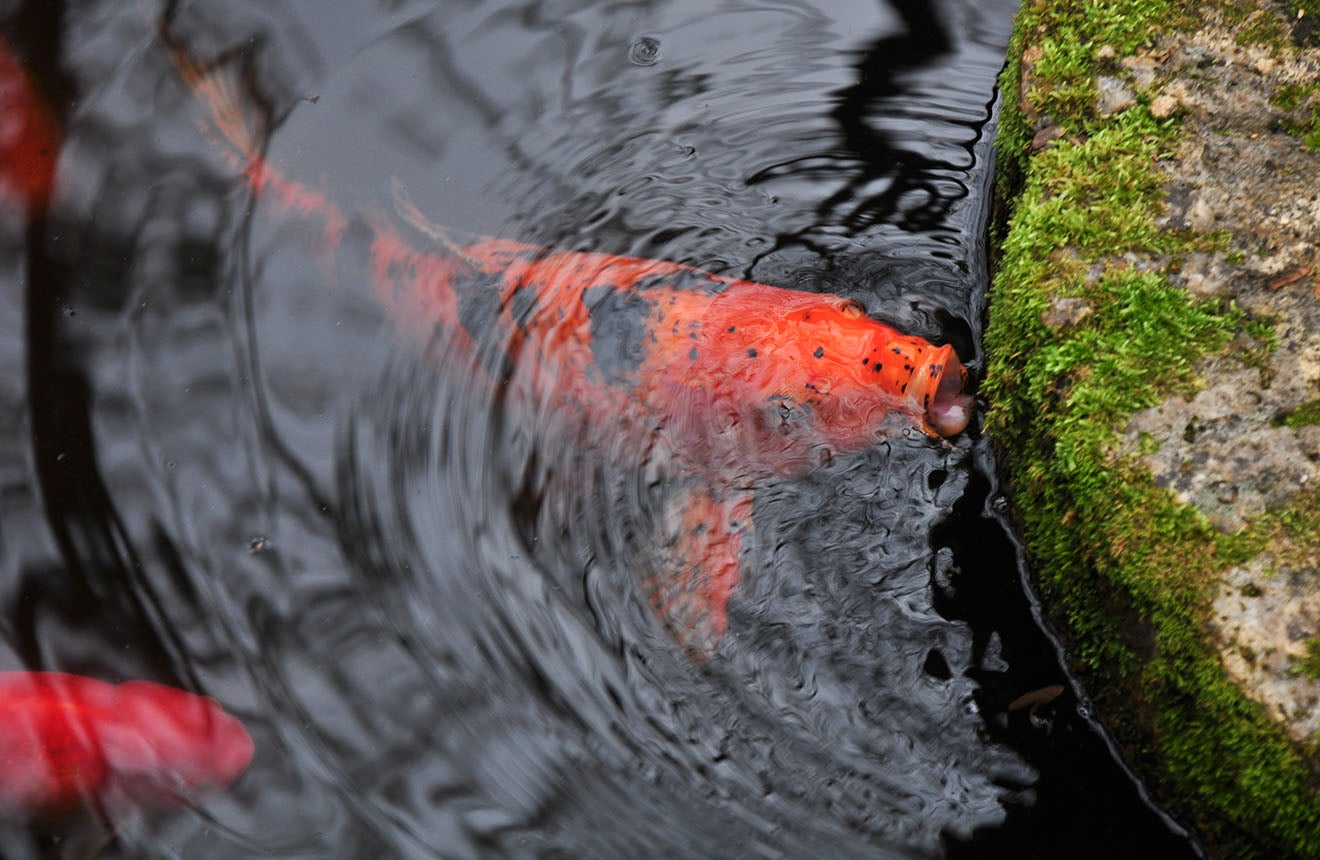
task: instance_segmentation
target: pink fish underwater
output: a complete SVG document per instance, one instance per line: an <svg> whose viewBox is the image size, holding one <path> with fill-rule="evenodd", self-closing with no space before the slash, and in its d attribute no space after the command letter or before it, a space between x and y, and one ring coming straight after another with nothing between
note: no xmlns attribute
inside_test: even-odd
<svg viewBox="0 0 1320 860"><path fill-rule="evenodd" d="M52 190L57 152L61 137L52 111L38 93L33 81L4 38L0 35L0 204L21 208L38 215L46 208Z"/></svg>
<svg viewBox="0 0 1320 860"><path fill-rule="evenodd" d="M130 809L185 805L206 792L227 787L243 773L253 757L254 745L243 725L211 699L143 680L114 685L84 676L52 672L0 671L0 818L22 821L55 821L87 810L94 814Z"/></svg>
<svg viewBox="0 0 1320 860"><path fill-rule="evenodd" d="M253 742L242 724L213 700L159 684L135 680L116 685L80 675L37 671L0 671L0 821L38 825L63 833L76 821L91 818L109 822L112 813L188 804L206 792L227 787L245 771L254 754ZM61 135L51 110L4 38L0 36L0 214L40 217L50 204Z"/></svg>
<svg viewBox="0 0 1320 860"><path fill-rule="evenodd" d="M676 640L696 656L707 655L727 629L727 603L739 580L741 539L750 530L753 482L771 476L801 476L830 456L863 450L903 426L915 426L936 437L962 433L975 407L965 388L969 377L952 348L909 336L869 317L858 303L841 298L729 278L675 263L598 253L555 251L504 239L468 237L430 223L406 201L399 202L401 216L434 240L423 249L410 245L382 218L367 219L372 225L371 261L374 290L402 328L444 339L447 347L471 354L495 343L504 355L500 394L532 405L530 416L553 412L583 423L583 438L625 438L622 448L642 452L661 444L685 496L681 533L660 568L641 574L647 597ZM253 191L289 216L310 220L321 232L323 249L334 250L350 221L325 193L288 179L261 156L260 135L244 109L233 77L197 64L167 32L163 37L186 84L204 101L228 157Z"/></svg>

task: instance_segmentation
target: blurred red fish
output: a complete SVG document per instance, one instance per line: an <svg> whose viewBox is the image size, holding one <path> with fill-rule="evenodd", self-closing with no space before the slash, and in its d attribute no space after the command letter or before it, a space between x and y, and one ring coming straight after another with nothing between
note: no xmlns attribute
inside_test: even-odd
<svg viewBox="0 0 1320 860"><path fill-rule="evenodd" d="M186 804L208 790L227 787L243 773L253 757L253 742L242 724L210 699L151 682L133 681L115 685L82 676L52 672L0 671L0 818L24 821L53 821L89 808L93 812Z"/></svg>
<svg viewBox="0 0 1320 860"><path fill-rule="evenodd" d="M0 35L0 198L35 215L44 212L51 194L55 172L56 157L61 137L53 113L39 95L30 77L4 38Z"/></svg>
<svg viewBox="0 0 1320 860"><path fill-rule="evenodd" d="M464 236L430 223L399 194L399 214L431 241L425 250L405 242L397 228L374 220L371 262L376 292L403 328L438 337L473 356L498 346L502 395L529 405L527 415L553 415L582 424L587 439L621 439L640 457L660 445L685 485L679 525L666 561L643 577L648 598L679 643L698 656L710 653L727 628L726 604L737 583L742 537L751 526L752 483L767 476L800 476L833 455L863 450L905 423L935 436L961 433L973 412L966 371L950 346L935 346L869 318L857 302L716 275L676 263L607 254L555 251L503 239ZM347 231L348 219L327 196L284 177L261 156L261 137L242 108L233 78L198 65L168 33L162 35L186 84L209 106L212 124L252 189L286 213L317 222L325 248L333 250Z"/></svg>

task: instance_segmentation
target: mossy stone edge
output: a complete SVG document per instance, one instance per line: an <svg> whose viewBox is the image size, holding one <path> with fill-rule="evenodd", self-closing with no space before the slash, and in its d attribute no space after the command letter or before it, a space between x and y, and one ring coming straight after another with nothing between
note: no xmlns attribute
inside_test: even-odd
<svg viewBox="0 0 1320 860"><path fill-rule="evenodd" d="M1320 13L1316 0L1296 0L1264 6L1232 1L1197 6L1160 0L1116 0L1079 4L1027 0L1019 14L1000 86L1003 102L998 149L996 256L986 339L987 431L999 445L1035 580L1096 705L1157 797L1198 830L1215 857L1320 857L1320 758L1315 736L1298 739L1229 673L1214 627L1228 571L1261 563L1302 577L1320 568L1320 500L1302 462L1299 488L1231 521L1216 520L1151 463L1159 448L1178 444L1143 430L1140 418L1192 399L1207 387L1207 375L1248 379L1268 392L1291 350L1310 348L1306 328L1280 326L1290 303L1320 302L1320 279L1311 300L1305 266L1272 278L1264 266L1296 263L1298 252L1267 248L1241 224L1170 201L1178 186L1170 169L1216 111L1194 96L1199 84L1213 85L1218 53L1188 57L1212 41L1182 37L1212 29L1233 34L1258 73L1303 75L1280 83L1273 108L1290 113L1261 134L1305 136L1320 110L1320 90L1304 77L1319 52L1298 22ZM1313 442L1313 397L1279 410L1270 426L1304 446ZM1255 290L1201 289L1183 267L1208 261L1231 270L1226 280L1253 281ZM1296 673L1309 681L1320 651L1309 639ZM1225 115L1225 135L1245 134L1242 121ZM1309 141L1296 140L1297 159L1311 156Z"/></svg>

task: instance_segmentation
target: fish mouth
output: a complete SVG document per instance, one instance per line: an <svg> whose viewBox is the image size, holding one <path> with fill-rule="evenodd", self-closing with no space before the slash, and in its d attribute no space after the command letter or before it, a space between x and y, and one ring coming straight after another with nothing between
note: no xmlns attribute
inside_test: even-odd
<svg viewBox="0 0 1320 860"><path fill-rule="evenodd" d="M941 436L952 437L965 430L971 419L974 409L974 398L965 391L969 375L950 345L941 347L931 367L933 372L927 382L926 417L926 422L933 431Z"/></svg>

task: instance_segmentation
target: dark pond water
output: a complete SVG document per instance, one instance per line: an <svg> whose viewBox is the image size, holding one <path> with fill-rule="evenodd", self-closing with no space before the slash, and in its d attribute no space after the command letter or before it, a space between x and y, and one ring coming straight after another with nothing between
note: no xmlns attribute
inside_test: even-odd
<svg viewBox="0 0 1320 860"><path fill-rule="evenodd" d="M557 418L508 411L457 362L407 337L371 291L363 235L397 216L402 195L434 222L551 247L663 258L761 282L848 295L906 331L954 345L973 372L980 368L993 90L1016 3L899 1L439 2L60 2L0 3L0 24L47 94L64 131L53 204L46 219L0 225L2 447L0 451L0 665L167 682L213 696L250 728L258 752L236 786L185 811L124 816L104 857L680 857L1194 857L1199 851L1135 784L1088 712L1024 582L1018 549L1000 516L990 444L974 429L948 442L905 432L797 478L758 478L726 635L706 660L692 659L657 622L640 588L679 490L662 465L608 437L559 433ZM340 254L325 254L314 227L251 192L219 151L206 109L182 83L159 34L165 29L195 58L230 64L273 166L331 198L352 222ZM1067 689L1033 715L1008 703L1052 683ZM10 827L4 856L37 856L43 840Z"/></svg>

